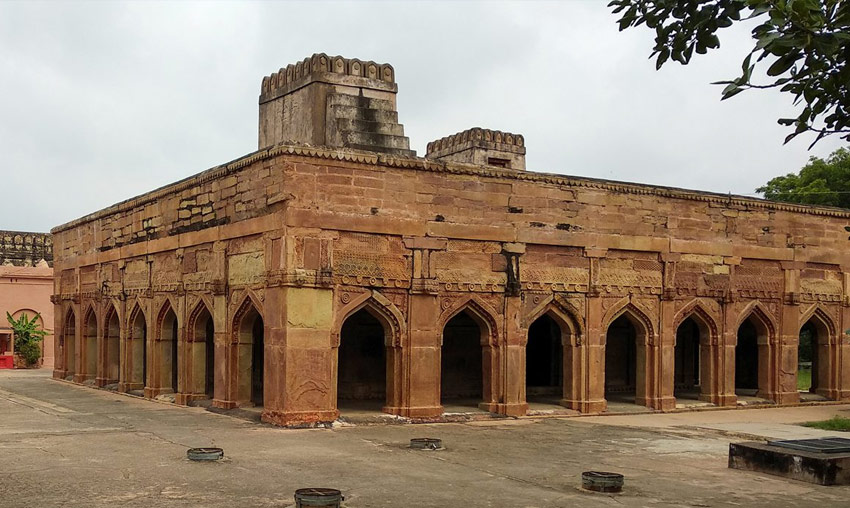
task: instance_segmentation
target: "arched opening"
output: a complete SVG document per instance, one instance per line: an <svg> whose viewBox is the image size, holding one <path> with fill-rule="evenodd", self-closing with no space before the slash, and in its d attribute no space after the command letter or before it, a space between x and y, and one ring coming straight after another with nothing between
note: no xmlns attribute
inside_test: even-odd
<svg viewBox="0 0 850 508"><path fill-rule="evenodd" d="M83 356L82 360L83 376L84 381L96 379L97 371L98 348L97 343L97 319L94 311L91 307L86 315L85 324L85 331Z"/></svg>
<svg viewBox="0 0 850 508"><path fill-rule="evenodd" d="M358 410L380 410L384 404L388 404L387 395L387 358L385 330L380 321L364 308L350 315L344 322L340 332L340 343L338 351L337 404L339 409Z"/></svg>
<svg viewBox="0 0 850 508"><path fill-rule="evenodd" d="M467 410L471 407L477 408L483 397L483 372L482 327L467 311L463 311L447 322L443 330L441 354L441 402L447 412L453 411L453 407L462 407Z"/></svg>
<svg viewBox="0 0 850 508"><path fill-rule="evenodd" d="M740 402L743 397L751 397L766 398L769 391L769 374L771 370L769 363L769 330L762 320L752 314L740 324L737 335L737 344L735 348L735 392Z"/></svg>
<svg viewBox="0 0 850 508"><path fill-rule="evenodd" d="M178 343L178 322L176 314L170 305L167 305L161 313L158 341L160 376L159 388L164 392L180 393L179 378L179 365L180 363Z"/></svg>
<svg viewBox="0 0 850 508"><path fill-rule="evenodd" d="M557 404L564 398L563 389L564 367L565 361L561 327L548 314L544 314L533 322L528 330L528 339L526 347L526 401L530 403Z"/></svg>
<svg viewBox="0 0 850 508"><path fill-rule="evenodd" d="M797 384L802 400L815 400L825 398L830 398L830 389L829 329L819 317L813 316L802 326L799 334Z"/></svg>
<svg viewBox="0 0 850 508"><path fill-rule="evenodd" d="M237 327L238 338L237 349L237 402L244 405L264 406L264 323L262 317L254 306L250 299L246 299L237 315L238 322Z"/></svg>
<svg viewBox="0 0 850 508"><path fill-rule="evenodd" d="M75 312L71 309L69 309L65 322L62 337L62 345L64 349L63 354L66 380L72 380L75 373L75 364L76 350L75 352L76 325Z"/></svg>
<svg viewBox="0 0 850 508"><path fill-rule="evenodd" d="M107 315L107 323L104 332L104 345L106 358L104 382L107 385L118 383L120 375L120 327L118 314L114 306L110 306L110 309Z"/></svg>
<svg viewBox="0 0 850 508"><path fill-rule="evenodd" d="M605 394L608 405L625 403L643 405L645 401L645 377L643 372L645 357L643 345L645 331L629 313L625 313L613 321L609 326L606 334L604 378Z"/></svg>
<svg viewBox="0 0 850 508"><path fill-rule="evenodd" d="M146 320L141 308L137 305L131 314L131 320L128 352L130 369L127 390L132 391L141 390L150 383L147 378L147 329Z"/></svg>
<svg viewBox="0 0 850 508"><path fill-rule="evenodd" d="M702 376L700 346L703 333L700 325L693 317L689 317L680 324L677 330L674 352L674 398L679 399L699 400L701 392L701 382Z"/></svg>
<svg viewBox="0 0 850 508"><path fill-rule="evenodd" d="M206 398L210 399L214 398L215 380L215 355L214 324L211 313L202 302L199 307L193 315L191 340L190 344L191 366L192 394L204 394Z"/></svg>

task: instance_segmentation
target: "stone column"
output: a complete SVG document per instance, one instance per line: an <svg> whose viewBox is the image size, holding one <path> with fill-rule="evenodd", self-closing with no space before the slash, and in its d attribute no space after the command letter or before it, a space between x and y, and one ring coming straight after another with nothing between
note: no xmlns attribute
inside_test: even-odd
<svg viewBox="0 0 850 508"><path fill-rule="evenodd" d="M780 307L779 327L775 341L773 365L775 369L771 376L773 380L772 387L771 399L780 404L798 403L800 399L797 384L799 332L801 327L800 318L800 270L805 267L805 262L793 262L787 261L781 263L784 275L784 304Z"/></svg>
<svg viewBox="0 0 850 508"><path fill-rule="evenodd" d="M405 406L402 410L402 416L414 418L426 418L440 416L443 412L440 397L441 331L438 327L440 312L439 300L436 294L422 292L410 295L408 323L408 344L406 351L408 368L405 381L406 389Z"/></svg>
<svg viewBox="0 0 850 508"><path fill-rule="evenodd" d="M309 287L283 286L267 292L265 326L266 333L265 354L264 410L262 416L263 421L280 425L294 425L334 421L339 415L335 401L336 383L337 348L332 345L333 311L333 290L325 287Z"/></svg>
<svg viewBox="0 0 850 508"><path fill-rule="evenodd" d="M501 360L502 393L498 394L498 402L495 406L495 412L511 416L524 416L528 409L525 391L525 363L526 359L524 341L526 330L521 327L521 320L522 304L519 296L509 296L505 298L504 311L504 336L501 340Z"/></svg>
<svg viewBox="0 0 850 508"><path fill-rule="evenodd" d="M719 325L719 343L716 349L717 354L716 359L718 383L718 393L713 402L720 406L729 406L733 407L737 405L737 396L735 392L735 348L737 344L737 315L735 311L734 296L734 289L730 289L729 295L722 304L722 321ZM734 277L734 266L731 266L732 272Z"/></svg>
<svg viewBox="0 0 850 508"><path fill-rule="evenodd" d="M607 256L607 249L593 249L587 248L584 255L590 259L590 281L586 306L586 335L582 346L577 348L584 359L582 372L580 374L583 386L581 399L578 404L578 410L584 413L602 412L608 407L605 398L605 331L602 327L602 321L604 313L598 287L599 271L599 258Z"/></svg>
<svg viewBox="0 0 850 508"><path fill-rule="evenodd" d="M438 293L439 286L430 260L432 252L446 249L447 242L445 238L404 237L404 246L412 251L412 279L407 320L407 344L403 345L403 363L406 367L403 372L402 387L403 407L398 411L401 416L413 418L430 418L440 416L443 412L440 392L441 382L441 354L442 330L438 328L441 309Z"/></svg>
<svg viewBox="0 0 850 508"><path fill-rule="evenodd" d="M836 388L837 392L837 400L846 401L850 401L850 333L847 332L850 330L850 267L846 267L842 266L843 284L843 291L840 322L835 325L839 328L836 340L835 368L837 372L837 384Z"/></svg>
<svg viewBox="0 0 850 508"><path fill-rule="evenodd" d="M658 388L657 400L653 403L654 409L669 410L675 409L676 401L674 393L675 375L675 350L677 330L674 322L675 314L675 287L674 283L676 264L681 255L674 253L662 253L661 258L663 263L662 296L660 304L660 312L658 328L658 339L659 343L658 352L659 365L656 371L660 377L655 381Z"/></svg>

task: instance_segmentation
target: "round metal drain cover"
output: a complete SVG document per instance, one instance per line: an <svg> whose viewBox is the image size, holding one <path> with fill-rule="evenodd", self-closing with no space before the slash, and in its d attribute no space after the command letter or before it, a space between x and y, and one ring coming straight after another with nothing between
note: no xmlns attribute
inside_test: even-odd
<svg viewBox="0 0 850 508"><path fill-rule="evenodd" d="M214 461L222 459L224 454L222 448L216 448L208 447L206 448L190 448L187 452L187 456L189 460L198 461Z"/></svg>
<svg viewBox="0 0 850 508"><path fill-rule="evenodd" d="M621 491L624 483L624 477L622 474L607 472L590 471L582 473L582 488L597 492L615 493Z"/></svg>
<svg viewBox="0 0 850 508"><path fill-rule="evenodd" d="M425 450L439 450L443 448L441 439L433 438L414 438L410 440L410 448L414 449Z"/></svg>
<svg viewBox="0 0 850 508"><path fill-rule="evenodd" d="M307 507L327 507L338 508L341 502L344 498L339 490L328 488L302 488L295 491L296 508Z"/></svg>

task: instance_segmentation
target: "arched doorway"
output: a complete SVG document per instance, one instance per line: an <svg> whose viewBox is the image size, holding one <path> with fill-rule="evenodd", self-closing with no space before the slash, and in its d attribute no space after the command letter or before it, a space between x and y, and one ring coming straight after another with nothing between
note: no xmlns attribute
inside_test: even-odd
<svg viewBox="0 0 850 508"><path fill-rule="evenodd" d="M250 299L246 299L237 313L237 372L237 402L242 405L264 406L264 324L263 319Z"/></svg>
<svg viewBox="0 0 850 508"><path fill-rule="evenodd" d="M688 317L678 326L674 351L674 397L678 399L699 400L703 390L701 381L703 377L700 351L702 339L704 332L698 322L692 317Z"/></svg>
<svg viewBox="0 0 850 508"><path fill-rule="evenodd" d="M643 373L645 356L643 342L645 332L643 328L639 328L636 320L627 312L617 318L610 324L606 333L604 378L605 398L610 403L628 403L641 405L645 403L645 377Z"/></svg>
<svg viewBox="0 0 850 508"><path fill-rule="evenodd" d="M739 327L737 335L737 343L735 349L735 392L739 399L747 397L769 398L769 375L771 371L769 349L769 329L762 320L753 314L743 321Z"/></svg>
<svg viewBox="0 0 850 508"><path fill-rule="evenodd" d="M97 373L98 355L97 332L97 319L93 308L90 307L86 315L85 322L85 328L84 345L82 362L83 372L82 371L84 381L96 379Z"/></svg>
<svg viewBox="0 0 850 508"><path fill-rule="evenodd" d="M388 403L387 392L387 358L385 330L380 321L364 308L350 315L344 322L340 332L340 343L338 351L337 405L341 409L379 410Z"/></svg>
<svg viewBox="0 0 850 508"><path fill-rule="evenodd" d="M467 408L476 407L482 402L484 393L482 352L482 328L474 318L466 311L462 311L447 322L443 330L441 354L441 402L444 407L454 408L459 406Z"/></svg>
<svg viewBox="0 0 850 508"><path fill-rule="evenodd" d="M114 384L119 382L120 372L120 325L117 311L114 306L110 306L107 316L104 332L105 364L104 384L109 385Z"/></svg>
<svg viewBox="0 0 850 508"><path fill-rule="evenodd" d="M205 304L201 303L192 316L191 329L191 336L189 346L189 353L191 357L191 370L192 394L202 394L209 399L214 398L215 388L215 355L214 324L212 316Z"/></svg>
<svg viewBox="0 0 850 508"><path fill-rule="evenodd" d="M815 315L802 326L799 335L797 385L803 399L831 398L831 392L829 343L830 329L819 316ZM815 393L817 397L810 395Z"/></svg>
<svg viewBox="0 0 850 508"><path fill-rule="evenodd" d="M526 347L526 401L532 403L559 404L565 397L563 392L564 382L564 347L562 343L562 331L558 323L546 313L533 322L528 330L528 341Z"/></svg>
<svg viewBox="0 0 850 508"><path fill-rule="evenodd" d="M76 358L76 319L73 309L69 309L65 321L62 338L63 352L65 372L65 380L72 380L75 374Z"/></svg>
<svg viewBox="0 0 850 508"><path fill-rule="evenodd" d="M166 304L160 314L158 339L159 375L160 373L159 387L163 392L180 393L179 378L179 365L180 363L178 343L178 322L176 314L170 304Z"/></svg>
<svg viewBox="0 0 850 508"><path fill-rule="evenodd" d="M127 386L128 391L142 390L151 384L147 378L147 328L145 316L140 307L136 305L130 316L129 342L128 353L129 357L128 362L130 366L128 377L129 379Z"/></svg>

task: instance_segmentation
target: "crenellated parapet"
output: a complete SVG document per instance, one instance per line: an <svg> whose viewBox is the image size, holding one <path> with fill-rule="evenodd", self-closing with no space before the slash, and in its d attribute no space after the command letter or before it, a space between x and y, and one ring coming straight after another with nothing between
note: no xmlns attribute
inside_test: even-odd
<svg viewBox="0 0 850 508"><path fill-rule="evenodd" d="M415 156L398 118L394 69L391 65L317 53L295 64L290 65L263 79L259 101L260 115L258 143L261 149L283 143L294 143L318 146L349 148L406 157Z"/></svg>
<svg viewBox="0 0 850 508"><path fill-rule="evenodd" d="M317 53L297 63L288 65L277 72L263 78L261 89L261 103L264 97L275 96L280 91L288 89L295 85L301 85L313 78L329 78L324 74L330 74L331 80L335 75L340 78L348 76L373 80L389 84L395 84L394 68L389 64L380 64L373 61L364 61L354 58L345 58L341 56L329 56L323 53Z"/></svg>
<svg viewBox="0 0 850 508"><path fill-rule="evenodd" d="M475 127L428 143L427 148L426 158L493 166L524 170L526 149L523 135Z"/></svg>
<svg viewBox="0 0 850 508"><path fill-rule="evenodd" d="M47 233L38 233L0 230L0 265L23 266L35 266L43 260L52 266L53 259L53 249L52 236Z"/></svg>

